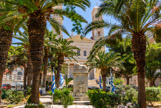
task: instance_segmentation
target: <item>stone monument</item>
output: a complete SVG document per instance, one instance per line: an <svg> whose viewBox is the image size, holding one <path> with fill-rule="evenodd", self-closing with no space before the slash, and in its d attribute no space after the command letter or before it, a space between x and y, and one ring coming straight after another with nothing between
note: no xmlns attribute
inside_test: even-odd
<svg viewBox="0 0 161 108"><path fill-rule="evenodd" d="M73 91L73 95L76 101L87 101L88 99L87 94L86 94L88 91L88 70L86 66L85 65L75 64L74 67L74 73L73 71L74 79L74 83L73 81L74 86Z"/></svg>

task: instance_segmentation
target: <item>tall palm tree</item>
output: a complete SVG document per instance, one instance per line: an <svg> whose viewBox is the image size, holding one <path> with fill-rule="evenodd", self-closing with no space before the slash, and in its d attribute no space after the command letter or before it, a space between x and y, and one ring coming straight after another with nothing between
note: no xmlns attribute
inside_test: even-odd
<svg viewBox="0 0 161 108"><path fill-rule="evenodd" d="M101 70L101 73L103 81L103 90L106 91L106 78L109 74L110 76L110 69L111 69L115 67L123 68L122 65L122 60L121 62L120 58L121 60L120 55L119 53L111 53L113 52L106 53L103 51L101 51L97 53L93 59L89 59L87 63L87 65L91 67L91 69L93 68L97 68Z"/></svg>
<svg viewBox="0 0 161 108"><path fill-rule="evenodd" d="M123 38L122 41L119 42L114 45L107 45L107 46L109 49L109 51L113 51L115 53L120 53L121 58L124 62L123 63L123 67L126 69L122 70L122 69L118 72L115 74L122 75L126 78L126 82L128 82L125 84L129 85L129 80L135 72L135 68L136 66L132 51L131 46L131 39L127 38Z"/></svg>
<svg viewBox="0 0 161 108"><path fill-rule="evenodd" d="M0 104L1 102L1 90L2 84L3 72L5 71L6 65L8 54L8 52L12 42L13 33L15 28L19 29L19 24L22 23L22 20L18 18L16 14L17 12L15 10L15 6L11 5L12 4L5 3L2 1L0 1L0 22L1 20L0 25ZM11 14L16 16L11 18L13 19L9 21L5 21L2 19L7 16L10 20L10 16Z"/></svg>
<svg viewBox="0 0 161 108"><path fill-rule="evenodd" d="M27 63L27 71L26 69L27 73L26 71L27 75L27 86L31 86L31 82L33 77L32 78L33 74L32 67L33 69L32 64L30 50L29 36L27 32L28 31L24 31L23 33L19 31L19 33L18 31L19 35L14 35L14 38L20 41L20 42L13 43L13 44L20 45L24 47L26 49L28 62Z"/></svg>
<svg viewBox="0 0 161 108"><path fill-rule="evenodd" d="M158 23L160 23L160 16L154 11L152 11L153 7L156 6L156 5L158 1L156 0L130 0L123 3L121 8L119 12L117 13L115 13L115 8L117 5L117 0L112 0L114 1L105 2L101 5L98 13L96 16L98 17L103 14L112 16L119 22L116 24L109 24L108 22L102 21L97 21L93 22L86 27L85 34L94 29L99 28L106 27L110 28L109 35L114 34L121 34L128 33L132 35L132 50L134 54L134 57L136 61L138 76L138 101L139 105L143 108L146 108L146 104L145 85L145 61L146 43L146 39L145 32L152 29L154 27L153 24ZM101 42L97 42L97 43L101 43L102 44Z"/></svg>
<svg viewBox="0 0 161 108"><path fill-rule="evenodd" d="M46 87L46 81L48 66L48 59L50 54L48 53L51 51L51 47L50 43L51 43L55 40L57 35L52 32L50 32L47 28L46 30L45 36L44 47L44 64L43 62L44 66L43 77L43 82L42 87Z"/></svg>
<svg viewBox="0 0 161 108"><path fill-rule="evenodd" d="M57 65L56 64L55 69L54 73L55 71L56 81L56 87L59 88L60 77L60 73L62 69L62 65L64 64L64 58L66 57L70 60L76 60L75 57L77 54L78 53L74 52L80 49L75 46L70 45L74 42L72 41L68 41L67 39L59 38L60 39L55 39L52 44L52 48L54 52L53 51L55 58L56 56L57 62L56 61Z"/></svg>
<svg viewBox="0 0 161 108"><path fill-rule="evenodd" d="M15 5L16 5L19 13L24 19L28 18L27 22L29 37L30 46L31 58L33 65L33 73L34 71L32 89L31 102L37 104L39 104L39 82L41 70L43 53L44 43L44 36L46 28L47 21L47 19L54 28L58 34L60 34L60 30L64 32L69 35L66 30L61 26L60 25L57 21L50 17L51 14L70 17L76 16L76 18L83 22L86 22L83 17L75 13L66 11L62 9L56 9L52 7L58 6L63 4L68 5L76 6L81 8L85 10L87 5L89 8L90 4L88 0L15 0L6 0L4 1Z"/></svg>

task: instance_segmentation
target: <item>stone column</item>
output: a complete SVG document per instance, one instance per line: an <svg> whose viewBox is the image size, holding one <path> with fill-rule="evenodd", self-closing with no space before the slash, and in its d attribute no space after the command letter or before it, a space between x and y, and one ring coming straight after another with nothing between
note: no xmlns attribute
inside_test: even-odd
<svg viewBox="0 0 161 108"><path fill-rule="evenodd" d="M74 86L73 91L73 95L76 101L87 101L88 99L87 95L86 94L88 91L88 76L87 67L85 65L81 65L77 64L75 65L74 66L74 71L73 73L74 77L73 86L74 84L73 88Z"/></svg>

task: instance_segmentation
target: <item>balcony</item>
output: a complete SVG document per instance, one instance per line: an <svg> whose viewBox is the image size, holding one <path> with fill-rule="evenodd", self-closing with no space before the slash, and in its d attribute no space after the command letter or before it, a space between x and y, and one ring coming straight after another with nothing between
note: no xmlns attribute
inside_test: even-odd
<svg viewBox="0 0 161 108"><path fill-rule="evenodd" d="M24 80L24 76L20 75L4 75L3 77L3 81L23 81Z"/></svg>

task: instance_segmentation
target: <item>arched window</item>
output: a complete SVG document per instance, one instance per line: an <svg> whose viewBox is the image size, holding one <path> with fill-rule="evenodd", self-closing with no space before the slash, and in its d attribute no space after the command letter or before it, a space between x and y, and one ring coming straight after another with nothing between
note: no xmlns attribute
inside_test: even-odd
<svg viewBox="0 0 161 108"><path fill-rule="evenodd" d="M87 52L85 50L84 52L84 56L87 56Z"/></svg>
<svg viewBox="0 0 161 108"><path fill-rule="evenodd" d="M80 56L80 50L77 50L77 56Z"/></svg>
<svg viewBox="0 0 161 108"><path fill-rule="evenodd" d="M18 75L22 75L22 72L18 72Z"/></svg>

